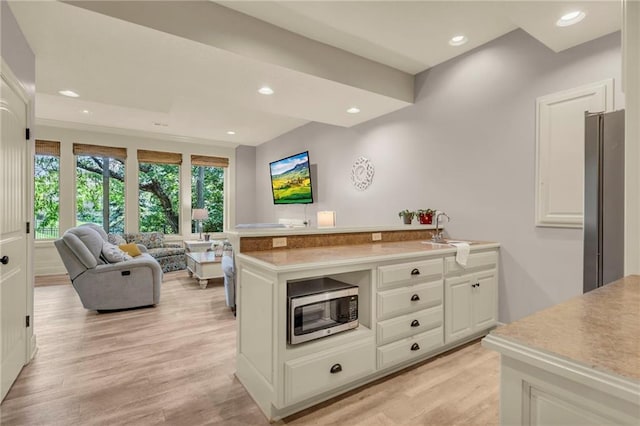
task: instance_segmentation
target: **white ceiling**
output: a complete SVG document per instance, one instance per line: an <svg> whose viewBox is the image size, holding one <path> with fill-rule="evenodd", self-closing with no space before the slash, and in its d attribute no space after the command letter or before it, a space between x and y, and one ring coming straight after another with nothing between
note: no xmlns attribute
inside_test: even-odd
<svg viewBox="0 0 640 426"><path fill-rule="evenodd" d="M547 1L482 2L428 1L355 1L219 2L226 7L210 2L93 2L68 4L57 2L10 2L11 8L36 55L37 118L44 121L74 123L193 138L213 144L238 144L257 145L313 120L339 126L352 126L411 104L413 75L520 27L557 52L620 29L620 3L614 0L569 2ZM560 15L577 8L585 10L587 17L576 26L560 28L553 25ZM465 33L470 43L454 48L446 42L456 33ZM271 96L259 95L256 90L265 83L277 91ZM81 98L71 99L57 94L62 88L77 91ZM346 114L346 109L354 104L361 108L361 114Z"/></svg>

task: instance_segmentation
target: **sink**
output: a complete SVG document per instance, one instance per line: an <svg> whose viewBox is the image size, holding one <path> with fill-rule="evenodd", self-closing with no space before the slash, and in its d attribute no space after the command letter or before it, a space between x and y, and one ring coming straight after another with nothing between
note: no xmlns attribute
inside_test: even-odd
<svg viewBox="0 0 640 426"><path fill-rule="evenodd" d="M476 243L471 241L453 240L445 240L441 243L440 243L429 241L422 241L421 243L426 245L430 245L434 247L440 247L438 248L447 247L451 247L451 244L456 243L466 243L470 245L472 245Z"/></svg>
<svg viewBox="0 0 640 426"><path fill-rule="evenodd" d="M445 240L446 244L461 243L466 243L470 245L472 245L476 243L471 241L453 240Z"/></svg>
<svg viewBox="0 0 640 426"><path fill-rule="evenodd" d="M441 248L446 247L450 247L448 243L444 242L445 243L437 243L429 241L422 241L421 243L425 245L431 245L432 247Z"/></svg>

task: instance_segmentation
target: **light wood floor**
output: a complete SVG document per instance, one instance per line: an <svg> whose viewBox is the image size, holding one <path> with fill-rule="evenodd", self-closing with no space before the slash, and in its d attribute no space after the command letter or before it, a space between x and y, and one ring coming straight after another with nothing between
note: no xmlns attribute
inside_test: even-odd
<svg viewBox="0 0 640 426"><path fill-rule="evenodd" d="M235 319L225 304L221 280L203 290L183 272L165 275L161 302L157 307L102 314L84 310L71 285L40 286L35 289L35 326L39 350L35 358L23 371L0 407L2 425L79 425L110 424L144 425L151 424L192 425L214 424L235 425L267 425L267 420L235 377ZM498 424L498 355L481 347L477 341L460 349L368 385L290 417L278 423L296 425L352 424L361 425L411 425Z"/></svg>

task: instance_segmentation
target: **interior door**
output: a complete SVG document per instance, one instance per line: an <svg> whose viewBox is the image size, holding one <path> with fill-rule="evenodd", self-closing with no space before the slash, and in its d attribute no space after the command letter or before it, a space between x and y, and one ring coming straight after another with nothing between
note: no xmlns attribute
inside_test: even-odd
<svg viewBox="0 0 640 426"><path fill-rule="evenodd" d="M0 142L0 313L0 392L0 400L5 397L26 361L27 341L27 332L25 324L27 309L27 236L25 227L26 221L26 196L28 192L26 170L27 143L25 139L27 104L7 82L3 75L1 79L0 98L1 137Z"/></svg>

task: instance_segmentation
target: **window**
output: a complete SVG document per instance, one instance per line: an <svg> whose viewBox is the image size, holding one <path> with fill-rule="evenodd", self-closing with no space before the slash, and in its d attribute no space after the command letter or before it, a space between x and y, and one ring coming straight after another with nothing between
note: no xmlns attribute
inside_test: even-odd
<svg viewBox="0 0 640 426"><path fill-rule="evenodd" d="M168 234L179 234L179 219L180 169L182 158L181 154L138 150L139 174L139 228L141 232L158 231Z"/></svg>
<svg viewBox="0 0 640 426"><path fill-rule="evenodd" d="M192 208L207 208L209 218L203 222L203 232L222 232L224 224L224 168L228 166L228 159L224 158L201 156L194 155L191 157L192 169L191 178L192 184L191 188ZM192 221L192 232L195 233L199 232L196 221Z"/></svg>
<svg viewBox="0 0 640 426"><path fill-rule="evenodd" d="M35 239L53 239L59 237L59 197L60 193L59 188L60 164L60 142L36 140L35 144L34 179L34 189Z"/></svg>
<svg viewBox="0 0 640 426"><path fill-rule="evenodd" d="M74 144L73 149L76 160L76 220L78 225L85 223L95 223L103 226L107 233L124 233L125 211L125 170L126 148L118 148L78 144Z"/></svg>

